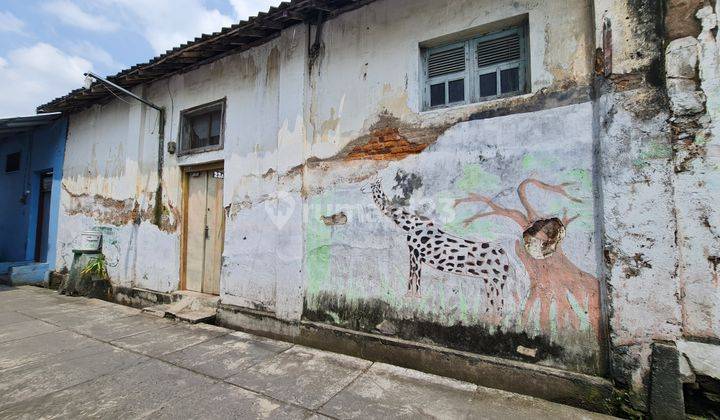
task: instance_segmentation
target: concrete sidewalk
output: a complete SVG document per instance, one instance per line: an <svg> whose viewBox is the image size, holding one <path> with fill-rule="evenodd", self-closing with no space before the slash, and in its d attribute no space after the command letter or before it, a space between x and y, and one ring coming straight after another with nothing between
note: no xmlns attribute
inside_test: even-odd
<svg viewBox="0 0 720 420"><path fill-rule="evenodd" d="M94 299L64 297L50 290L33 287L12 288L0 286L0 418L245 418L463 418L599 419L607 417L554 403L405 369L255 336L209 325L189 325L143 314L138 310Z"/></svg>

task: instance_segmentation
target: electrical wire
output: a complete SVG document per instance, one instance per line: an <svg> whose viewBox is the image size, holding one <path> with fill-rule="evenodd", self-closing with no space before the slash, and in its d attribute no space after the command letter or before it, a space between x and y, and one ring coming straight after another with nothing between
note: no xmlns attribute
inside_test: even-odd
<svg viewBox="0 0 720 420"><path fill-rule="evenodd" d="M123 99L115 93L109 87L103 83L102 86L109 92L119 100L127 104L129 104L131 103Z"/></svg>

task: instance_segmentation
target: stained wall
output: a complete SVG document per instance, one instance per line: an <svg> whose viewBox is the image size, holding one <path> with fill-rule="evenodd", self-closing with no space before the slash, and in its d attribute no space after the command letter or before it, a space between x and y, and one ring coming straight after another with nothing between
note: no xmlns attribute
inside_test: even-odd
<svg viewBox="0 0 720 420"><path fill-rule="evenodd" d="M714 152L716 110L717 50L714 32L717 24L716 5L706 5L701 2L667 2L645 1L613 2L598 1L595 6L596 42L602 46L604 37L603 26L610 27L611 72L597 81L596 110L601 193L600 206L603 249L603 270L608 292L607 299L610 354L610 374L618 386L629 389L628 404L646 409L653 342L673 342L686 349L685 341L716 347L720 322L717 311L718 293L714 262L718 247L716 207L718 203L713 180L717 178L717 166ZM681 363L691 372L693 353L681 355ZM599 65L607 71L607 62Z"/></svg>
<svg viewBox="0 0 720 420"><path fill-rule="evenodd" d="M263 311L286 321L312 321L593 374L609 375L620 385L641 392L646 386L651 342L681 338L683 326L709 336L716 336L717 317L711 297L697 295L708 284L713 250L694 246L713 229L702 229L708 195L696 196L690 185L712 183L710 152L701 155L702 177L677 176L676 152L663 67L665 53L659 25L662 14L656 1L546 1L518 2L408 0L380 0L332 19L323 25L320 48L310 53L317 27L297 24L264 45L146 86L136 92L169 110L164 142L177 141L180 110L223 98L227 101L223 151L183 156L163 152L162 223L152 223L157 187L157 116L151 109L115 100L71 116L66 158L58 265L66 265L79 231L98 226L105 232L111 277L116 284L167 292L179 288L182 215L181 166L224 161L226 227L220 297L225 304ZM448 35L480 33L517 19L528 19L531 91L516 97L434 111L421 110L420 47L449 41ZM366 190L377 179L390 205L431 222L450 237L502 247L512 268L502 294L503 312L487 314L489 297L482 276L453 275L424 264L419 292L406 296L411 261L406 232L381 211ZM707 57L700 63L701 87L712 98L714 51L708 28L698 41ZM686 235L677 236L679 214L687 215ZM613 50L606 69L595 49ZM609 21L613 32L606 46L602 27Z"/></svg>
<svg viewBox="0 0 720 420"><path fill-rule="evenodd" d="M164 142L178 141L180 111L225 98L224 150L209 153L180 156L163 151L162 205L160 224L155 221L155 199L158 189L158 146L159 138L158 113L133 101L112 101L71 116L63 184L61 228L58 240L58 266L67 268L72 261L72 249L78 245L82 230L99 228L104 234L103 251L108 258L110 276L117 285L169 292L179 288L182 185L182 166L224 161L227 168L224 194L227 207L238 194L252 194L252 180L259 169L259 162L267 158L275 167L279 159L277 149L279 129L303 131L297 123L301 110L303 85L302 66L292 64L293 60L302 63L302 59L294 58L293 50L307 39L301 26L287 32L280 38L245 53L230 56L195 71L178 75L154 84L137 89L136 94L142 95L167 110ZM228 222L227 232L232 232L233 224ZM281 98L281 86L288 94ZM226 248L230 253L235 248L229 244ZM289 94L293 89L298 95Z"/></svg>

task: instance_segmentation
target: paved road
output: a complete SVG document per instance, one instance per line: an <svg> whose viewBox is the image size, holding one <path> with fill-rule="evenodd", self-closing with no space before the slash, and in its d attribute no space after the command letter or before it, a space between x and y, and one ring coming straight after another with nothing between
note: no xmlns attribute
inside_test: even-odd
<svg viewBox="0 0 720 420"><path fill-rule="evenodd" d="M515 418L554 419L603 418L596 414L544 401L392 366L259 337L209 325L194 326L142 314L138 310L98 300L61 296L52 291L34 287L11 288L0 286L0 418L211 418L418 418Z"/></svg>

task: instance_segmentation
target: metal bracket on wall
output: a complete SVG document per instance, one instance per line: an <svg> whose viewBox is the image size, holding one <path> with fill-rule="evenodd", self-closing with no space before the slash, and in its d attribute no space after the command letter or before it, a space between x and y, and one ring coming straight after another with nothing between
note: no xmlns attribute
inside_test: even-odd
<svg viewBox="0 0 720 420"><path fill-rule="evenodd" d="M309 67L311 70L320 54L322 42L322 32L324 24L327 17L326 12L319 10L318 11L315 24L315 39L312 45L310 45L308 51L309 63ZM310 36L310 31L308 31L308 36Z"/></svg>

